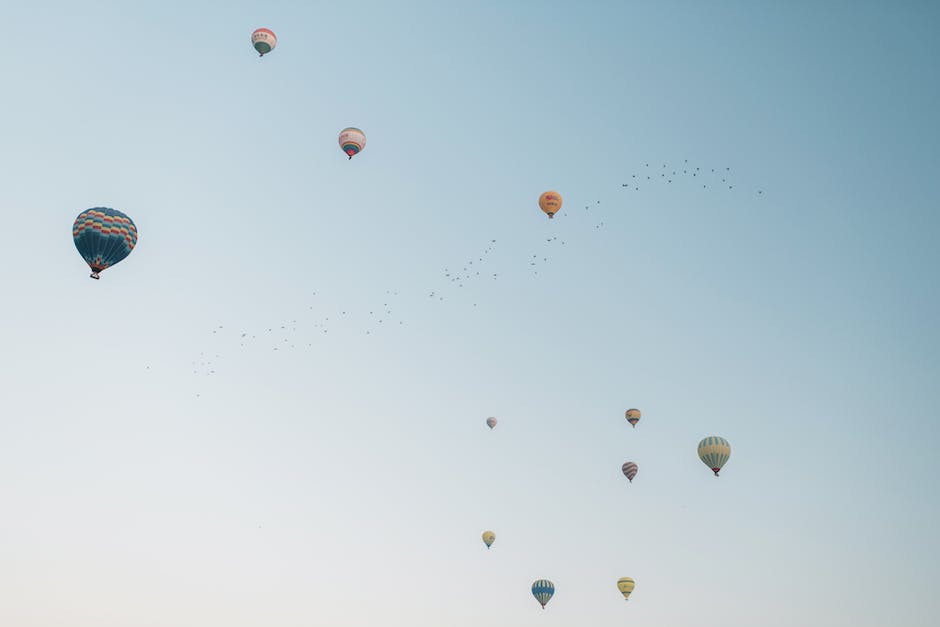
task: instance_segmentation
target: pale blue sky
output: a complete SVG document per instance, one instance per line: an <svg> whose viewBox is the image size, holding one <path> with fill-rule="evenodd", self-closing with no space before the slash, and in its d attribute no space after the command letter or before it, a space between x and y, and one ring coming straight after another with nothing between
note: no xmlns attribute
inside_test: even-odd
<svg viewBox="0 0 940 627"><path fill-rule="evenodd" d="M919 627L936 624L940 510L935 453L940 301L937 286L940 12L929 3L598 3L36 2L6 6L0 204L11 259L3 289L0 470L0 623L17 627L395 626L651 625ZM71 222L81 210L98 204L121 209L134 218L141 238L133 255L92 282L70 239ZM622 188L643 167L682 166L685 159L704 170L729 168L730 189L688 178ZM724 435L734 450L719 480L696 458L695 444L706 435ZM442 273L482 254L494 238L483 279L449 286ZM368 147L349 163L335 137L350 124L368 133ZM278 33L278 48L259 61L248 40L261 25ZM535 204L546 188L565 195L564 214L547 221ZM555 581L557 594L543 613L528 590L537 577ZM628 605L615 589L624 574L638 581ZM627 459L640 464L632 486L619 471ZM631 405L644 411L635 431L622 418ZM498 534L490 552L479 538L485 528Z"/></svg>

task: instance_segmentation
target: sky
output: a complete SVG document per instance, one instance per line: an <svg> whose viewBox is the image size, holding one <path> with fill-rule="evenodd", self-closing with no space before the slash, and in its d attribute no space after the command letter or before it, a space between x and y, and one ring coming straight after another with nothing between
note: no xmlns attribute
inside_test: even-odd
<svg viewBox="0 0 940 627"><path fill-rule="evenodd" d="M0 340L0 623L17 627L387 626L718 625L935 626L940 604L932 586L940 572L937 406L940 344L938 216L940 9L928 2L264 2L37 2L5 4L0 214L8 232ZM134 218L140 241L130 256L94 281L70 240L72 220L94 205L114 207ZM717 480L696 456L697 441L711 434L730 440L732 456ZM364 129L368 146L350 162L335 141L346 125ZM248 40L258 26L278 33L278 48L260 60ZM564 209L551 221L538 210L537 196L550 188L564 195ZM529 592L532 581L552 579L557 591L544 612ZM622 575L637 580L627 604L615 586ZM629 406L644 412L635 430L622 417ZM625 460L640 466L632 484L619 471ZM470 259L483 271L452 283ZM488 528L497 534L489 551L479 537Z"/></svg>

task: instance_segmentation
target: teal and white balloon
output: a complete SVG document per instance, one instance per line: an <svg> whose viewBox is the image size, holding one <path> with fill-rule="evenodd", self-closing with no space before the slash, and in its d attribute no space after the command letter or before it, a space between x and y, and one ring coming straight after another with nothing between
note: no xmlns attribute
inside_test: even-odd
<svg viewBox="0 0 940 627"><path fill-rule="evenodd" d="M545 579L538 579L532 585L532 594L541 605L544 610L546 605L550 601L554 594L555 590L554 584L550 581Z"/></svg>
<svg viewBox="0 0 940 627"><path fill-rule="evenodd" d="M711 469L716 476L729 459L731 450L729 442L724 438L717 436L710 436L702 439L698 446L698 454L703 463Z"/></svg>

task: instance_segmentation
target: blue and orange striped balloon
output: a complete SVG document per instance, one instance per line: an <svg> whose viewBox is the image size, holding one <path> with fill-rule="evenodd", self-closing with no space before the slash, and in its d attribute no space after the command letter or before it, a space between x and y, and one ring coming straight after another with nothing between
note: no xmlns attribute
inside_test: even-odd
<svg viewBox="0 0 940 627"><path fill-rule="evenodd" d="M120 211L104 207L95 207L80 213L73 224L73 240L77 249L92 271L91 278L99 279L100 272L126 258L136 245L138 237L137 229L130 217Z"/></svg>

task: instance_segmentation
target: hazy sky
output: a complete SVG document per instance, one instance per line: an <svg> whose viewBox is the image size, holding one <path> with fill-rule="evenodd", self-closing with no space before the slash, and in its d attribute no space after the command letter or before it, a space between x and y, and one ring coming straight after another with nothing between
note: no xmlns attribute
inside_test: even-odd
<svg viewBox="0 0 940 627"><path fill-rule="evenodd" d="M8 234L0 339L0 623L14 627L605 626L928 626L940 615L938 423L940 136L940 10L929 2L467 2L7 2L5 6L0 212ZM141 237L132 255L93 282L71 241L71 223L81 210L103 204L133 217ZM696 443L707 434L728 438L733 455L718 479L696 458ZM335 138L349 124L368 133L367 149L350 162ZM260 60L249 45L253 28L274 29L278 49ZM550 222L535 205L547 188L563 193L565 210ZM556 595L543 613L528 589L538 577L555 581ZM472 260L485 270L459 286L443 276ZM615 587L621 575L637 579L626 605ZM622 417L634 405L644 412L635 431ZM628 459L640 467L631 485L619 469ZM479 537L488 528L498 536L488 552ZM696 166L699 176L657 174Z"/></svg>

